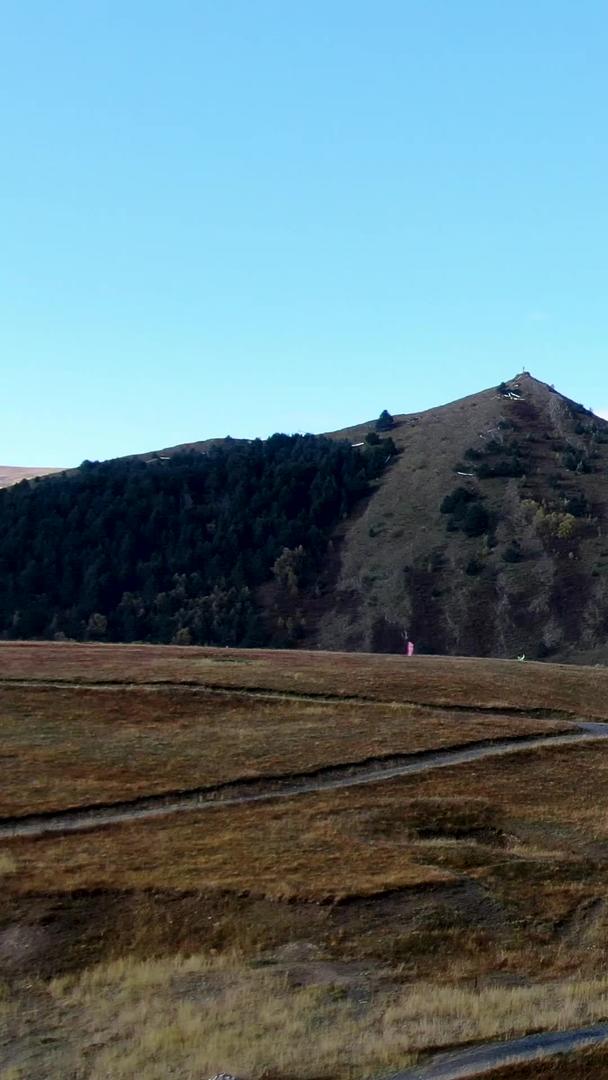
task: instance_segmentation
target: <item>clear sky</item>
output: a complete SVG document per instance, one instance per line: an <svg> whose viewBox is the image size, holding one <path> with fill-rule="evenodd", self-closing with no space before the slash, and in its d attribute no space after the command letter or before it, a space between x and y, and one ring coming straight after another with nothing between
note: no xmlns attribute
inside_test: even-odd
<svg viewBox="0 0 608 1080"><path fill-rule="evenodd" d="M0 464L65 465L217 435L264 436L274 431L327 430L390 412L415 411L497 383L523 368L600 412L608 408L608 137L607 0L158 0L23 0L3 6L0 46L0 353L2 400Z"/></svg>

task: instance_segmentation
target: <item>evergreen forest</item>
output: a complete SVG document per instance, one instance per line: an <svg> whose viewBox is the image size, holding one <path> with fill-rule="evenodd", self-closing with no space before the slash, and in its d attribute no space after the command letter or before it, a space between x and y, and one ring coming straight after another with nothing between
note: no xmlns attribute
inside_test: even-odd
<svg viewBox="0 0 608 1080"><path fill-rule="evenodd" d="M261 598L266 584L283 593L288 605L318 576L335 525L348 516L396 451L390 438L368 442L363 448L317 436L277 434L265 441L240 442L229 440L203 453L183 453L165 458L85 462L77 470L0 490L0 638L97 640L245 646L294 644L302 630L293 620L271 619Z"/></svg>

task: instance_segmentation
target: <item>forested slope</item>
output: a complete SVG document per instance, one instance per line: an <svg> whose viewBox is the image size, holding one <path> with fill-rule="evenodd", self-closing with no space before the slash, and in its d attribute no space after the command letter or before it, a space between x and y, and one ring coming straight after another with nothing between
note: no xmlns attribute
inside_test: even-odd
<svg viewBox="0 0 608 1080"><path fill-rule="evenodd" d="M32 637L245 645L294 643L303 630L292 597L315 579L336 523L347 517L386 465L394 448L390 442L358 448L322 437L276 435L266 441L228 442L202 453L185 453L158 460L119 459L102 463L86 463L74 472L0 491L0 635L10 638ZM277 611L260 601L259 588L273 581ZM290 598L288 618L280 593Z"/></svg>

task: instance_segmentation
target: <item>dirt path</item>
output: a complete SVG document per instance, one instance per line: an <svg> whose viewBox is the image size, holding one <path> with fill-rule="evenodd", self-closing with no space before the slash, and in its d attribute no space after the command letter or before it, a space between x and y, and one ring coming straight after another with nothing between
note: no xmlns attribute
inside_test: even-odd
<svg viewBox="0 0 608 1080"><path fill-rule="evenodd" d="M577 744L608 737L608 723L585 722L577 724L578 730L562 734L512 737L473 743L440 751L428 750L411 754L369 760L354 765L330 766L312 772L231 782L212 788L208 787L177 791L107 804L0 819L0 839L21 836L35 837L48 833L71 832L191 810L205 810L219 805L229 806L266 801L378 782L493 757L544 747Z"/></svg>
<svg viewBox="0 0 608 1080"><path fill-rule="evenodd" d="M510 717L557 720L578 724L579 719L574 710L541 708L511 705L472 705L451 703L443 701L424 701L400 698L398 702L364 694L343 694L324 691L300 691L287 688L277 689L261 686L246 686L184 680L177 682L170 680L160 680L135 682L122 679L89 680L52 678L37 679L0 676L0 687L17 687L29 689L91 690L108 692L125 691L155 692L169 689L178 692L229 697L235 696L269 700L313 702L327 705L342 704L397 705L430 711L440 710L449 712Z"/></svg>
<svg viewBox="0 0 608 1080"><path fill-rule="evenodd" d="M608 1022L593 1026L564 1032L551 1031L494 1043L488 1043L447 1054L442 1054L426 1065L404 1070L392 1075L386 1080L467 1080L482 1076L503 1065L527 1062L546 1057L556 1056L586 1047L596 1045L608 1039Z"/></svg>

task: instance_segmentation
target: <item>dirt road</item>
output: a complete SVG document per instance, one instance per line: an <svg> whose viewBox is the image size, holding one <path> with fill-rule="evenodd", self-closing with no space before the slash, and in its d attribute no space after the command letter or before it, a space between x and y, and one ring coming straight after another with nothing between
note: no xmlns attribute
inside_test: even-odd
<svg viewBox="0 0 608 1080"><path fill-rule="evenodd" d="M413 754L368 760L362 763L328 767L311 772L230 782L214 788L198 788L142 797L129 801L0 819L0 839L21 836L40 836L48 833L71 832L191 810L204 810L218 805L227 806L266 801L378 782L471 762L481 759L520 752L541 747L577 744L608 737L608 723L582 722L570 733L505 738L474 743L439 751L424 751Z"/></svg>
<svg viewBox="0 0 608 1080"><path fill-rule="evenodd" d="M426 1065L407 1069L392 1075L386 1080L467 1080L482 1076L503 1065L526 1062L541 1058L555 1056L598 1044L608 1039L608 1022L589 1027L561 1032L550 1031L495 1043L488 1043L447 1054L442 1054Z"/></svg>

